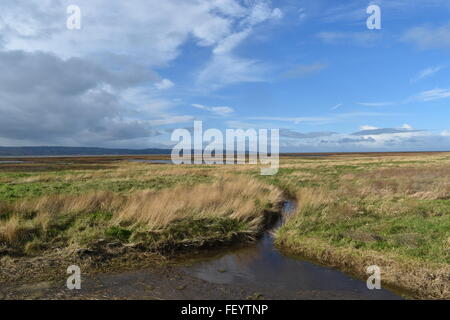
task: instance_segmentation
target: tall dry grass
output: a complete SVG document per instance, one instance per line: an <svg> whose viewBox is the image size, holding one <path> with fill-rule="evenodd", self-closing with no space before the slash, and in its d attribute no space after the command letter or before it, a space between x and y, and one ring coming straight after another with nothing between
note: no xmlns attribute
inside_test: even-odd
<svg viewBox="0 0 450 320"><path fill-rule="evenodd" d="M20 222L18 216L13 216L1 226L0 230L1 238L3 238L9 243L13 243L17 241L17 237L19 236Z"/></svg>
<svg viewBox="0 0 450 320"><path fill-rule="evenodd" d="M26 223L45 230L62 214L80 215L99 211L113 213L111 224L118 225L122 223L140 225L150 230L162 229L175 221L190 218L198 219L203 218L225 217L245 221L252 228L259 228L264 218L263 211L281 201L282 197L281 191L275 187L256 180L245 177L225 177L211 184L201 184L188 188L180 186L173 189L156 192L148 190L137 191L126 195L105 191L100 191L77 195L51 195L33 199L23 200L11 205L12 215L7 219L0 220L0 238L12 243L17 237L22 225ZM33 213L33 219L25 219L21 217Z"/></svg>
<svg viewBox="0 0 450 320"><path fill-rule="evenodd" d="M401 196L405 196L417 199L428 200L443 199L450 198L450 165L440 166L432 165L434 166L408 167L384 168L362 173L355 173L344 175L341 180L341 192L350 195L358 195L362 198L369 197L380 197L391 198Z"/></svg>
<svg viewBox="0 0 450 320"><path fill-rule="evenodd" d="M143 163L136 163L123 161L116 164L117 168L113 170L108 169L86 170L81 172L69 173L57 176L53 174L43 173L33 174L33 176L5 178L5 182L10 182L18 184L34 183L59 182L71 183L76 182L90 180L133 180L138 181L145 180L159 176L180 176L187 175L191 176L200 175L213 175L216 170L204 168L194 168L187 165L183 166L177 166L161 164L154 165Z"/></svg>
<svg viewBox="0 0 450 320"><path fill-rule="evenodd" d="M156 193L145 191L135 193L129 197L117 216L117 221L135 221L147 225L150 229L161 228L176 220L187 218L225 217L249 221L256 225L261 223L263 209L267 206L281 201L282 194L279 189L255 180L244 177L230 178L215 182L211 185L205 184L196 186L190 189L180 187Z"/></svg>

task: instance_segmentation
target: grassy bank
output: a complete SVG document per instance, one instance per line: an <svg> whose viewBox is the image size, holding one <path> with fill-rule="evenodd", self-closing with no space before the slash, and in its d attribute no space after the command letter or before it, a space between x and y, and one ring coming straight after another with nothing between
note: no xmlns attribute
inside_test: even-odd
<svg viewBox="0 0 450 320"><path fill-rule="evenodd" d="M105 245L118 244L163 253L172 252L187 248L198 248L236 241L253 240L263 228L267 215L276 211L281 199L281 192L275 187L258 180L240 176L223 174L214 174L207 168L177 168L176 167L127 163L118 163L116 168L75 171L67 170L40 172L3 172L0 190L0 239L0 254L14 256L38 256L48 251L61 249L76 251L83 247L87 251L101 243ZM126 184L127 188L117 188ZM65 187L55 189L56 185Z"/></svg>
<svg viewBox="0 0 450 320"><path fill-rule="evenodd" d="M441 154L424 156L339 158L306 163L292 162L284 167L285 172L273 183L282 185L296 195L299 205L297 211L276 234L278 247L367 279L366 268L371 265L379 265L382 273L382 283L406 290L416 297L423 298L450 298L450 164L448 156Z"/></svg>

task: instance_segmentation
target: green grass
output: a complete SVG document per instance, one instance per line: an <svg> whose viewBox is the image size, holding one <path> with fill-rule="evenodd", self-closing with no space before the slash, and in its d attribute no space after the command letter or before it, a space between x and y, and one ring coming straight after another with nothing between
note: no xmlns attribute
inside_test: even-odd
<svg viewBox="0 0 450 320"><path fill-rule="evenodd" d="M369 249L389 253L394 253L409 258L440 263L450 263L450 255L445 246L449 235L450 221L448 215L425 217L416 211L404 215L400 217L384 217L366 212L347 220L331 221L321 218L324 208L311 208L303 213L303 219L286 224L280 232L291 230L296 231L297 236L324 239L334 246L355 248L361 250Z"/></svg>
<svg viewBox="0 0 450 320"><path fill-rule="evenodd" d="M137 178L111 179L90 179L70 181L69 182L54 180L42 182L22 182L24 183L11 182L5 183L0 181L0 201L13 201L25 198L31 198L54 194L81 194L90 191L95 191L106 190L120 193L124 193L133 190L151 189L156 191L166 188L170 188L181 184L190 185L212 181L212 177L205 175L162 175L147 178L143 180ZM34 175L27 175L24 177L31 177Z"/></svg>
<svg viewBox="0 0 450 320"><path fill-rule="evenodd" d="M203 246L227 243L238 240L247 240L251 238L253 233L245 221L223 217L195 219L184 219L173 223L163 229L150 231L143 225L138 224L128 225L124 224L120 225L115 224L112 220L113 215L108 212L97 211L99 212L72 214L60 214L52 220L50 225L45 228L34 222L33 217L24 215L20 217L22 221L17 240L11 247L14 255L37 255L53 247L62 248L72 245L77 248L82 247L90 247L102 239L107 243L118 241L123 244L131 242L143 245L148 250L164 251L181 249L185 247L193 247L198 248Z"/></svg>
<svg viewBox="0 0 450 320"><path fill-rule="evenodd" d="M74 211L71 204L90 203L97 200L86 200L85 196L94 195L93 191L107 191L111 204L115 200L121 203L140 190L149 190L157 192L176 187L190 190L190 186L203 185L208 190L209 184L215 181L216 177L209 170L218 167L200 166L179 169L173 166L157 166L122 163L116 170L106 169L75 171L70 169L57 171L15 172L0 172L0 249L7 247L12 255L39 255L55 248L88 248L95 245L99 241L129 243L140 243L148 249L195 247L216 243L229 242L238 239L250 239L258 231L254 224L250 226L244 218L235 219L220 217L197 219L192 211L192 217L172 222L167 226L155 230L147 225L134 221L125 219L121 222L114 218L121 214L111 207L104 209L107 202L104 197L100 202L87 207L96 209ZM272 210L275 204L264 198L269 189L258 188L259 197L245 196L240 201L254 201L255 209L263 215L265 210ZM61 197L67 201L68 206L59 206ZM46 205L37 209L34 205L40 203L45 200ZM200 193L189 196L204 198ZM214 190L218 194L222 189L216 186ZM235 211L225 208L230 215ZM232 197L239 197L243 193L238 193ZM57 198L46 197L57 194ZM230 200L224 195L223 201ZM20 205L25 205L27 209L23 209ZM207 200L204 205L209 206Z"/></svg>
<svg viewBox="0 0 450 320"><path fill-rule="evenodd" d="M372 264L382 264L387 283L405 288L420 297L450 297L450 286L448 280L450 273L450 165L448 157L423 155L422 157L366 158L354 158L348 157L338 160L319 161L314 164L296 163L290 162L288 170L281 170L281 174L273 177L263 177L266 181L286 189L288 194L296 195L301 208L276 232L276 241L279 246L289 251L364 277L365 267ZM410 274L413 280L407 278Z"/></svg>

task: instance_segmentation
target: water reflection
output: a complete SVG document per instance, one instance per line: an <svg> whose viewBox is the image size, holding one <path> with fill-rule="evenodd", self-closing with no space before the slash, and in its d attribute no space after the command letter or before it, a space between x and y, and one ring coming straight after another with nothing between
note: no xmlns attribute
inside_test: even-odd
<svg viewBox="0 0 450 320"><path fill-rule="evenodd" d="M401 298L388 290L368 290L365 282L348 276L338 271L301 260L282 255L274 246L272 232L265 233L261 240L254 245L207 257L201 257L191 266L184 268L191 274L206 281L223 284L234 284L255 289L265 289L296 292L303 291L318 291L339 293L342 298L389 299L396 299ZM283 211L284 217L288 216L294 208L292 202L287 202ZM281 220L276 227L281 225Z"/></svg>

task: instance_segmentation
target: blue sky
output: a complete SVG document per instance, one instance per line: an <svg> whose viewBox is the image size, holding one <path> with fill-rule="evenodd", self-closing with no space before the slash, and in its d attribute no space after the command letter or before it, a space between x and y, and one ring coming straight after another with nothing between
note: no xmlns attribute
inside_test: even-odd
<svg viewBox="0 0 450 320"><path fill-rule="evenodd" d="M442 0L337 1L327 0L301 1L237 0L99 1L23 1L2 0L0 7L0 110L3 116L0 125L0 145L58 145L142 148L171 146L170 133L174 128L191 128L194 120L203 120L205 128L280 128L282 150L300 152L450 150L450 2ZM68 30L66 7L75 2L81 8L82 24L80 30ZM381 9L382 30L368 30L366 7L376 3Z"/></svg>

